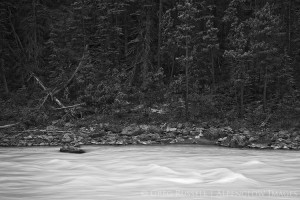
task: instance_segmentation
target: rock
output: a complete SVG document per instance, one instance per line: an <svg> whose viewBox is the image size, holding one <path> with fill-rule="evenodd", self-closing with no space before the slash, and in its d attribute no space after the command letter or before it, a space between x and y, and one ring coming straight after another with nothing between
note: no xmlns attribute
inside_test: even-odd
<svg viewBox="0 0 300 200"><path fill-rule="evenodd" d="M139 140L138 139L137 144L148 145L153 143L153 142L149 140L147 141L142 141Z"/></svg>
<svg viewBox="0 0 300 200"><path fill-rule="evenodd" d="M177 125L177 129L183 129L184 127L182 123L178 123Z"/></svg>
<svg viewBox="0 0 300 200"><path fill-rule="evenodd" d="M161 128L157 126L152 125L151 127L150 125L148 131L151 133L156 133L161 134L163 132Z"/></svg>
<svg viewBox="0 0 300 200"><path fill-rule="evenodd" d="M166 132L176 132L177 130L177 128L173 128L167 127L166 130Z"/></svg>
<svg viewBox="0 0 300 200"><path fill-rule="evenodd" d="M278 136L279 138L288 139L289 137L289 132L287 131L279 131Z"/></svg>
<svg viewBox="0 0 300 200"><path fill-rule="evenodd" d="M250 137L249 142L252 143L257 141L259 139L256 137Z"/></svg>
<svg viewBox="0 0 300 200"><path fill-rule="evenodd" d="M89 137L94 138L98 138L102 137L106 135L106 132L103 130L96 133L94 133Z"/></svg>
<svg viewBox="0 0 300 200"><path fill-rule="evenodd" d="M203 130L205 129L201 128L196 128L195 130L190 132L190 133L192 136L203 137Z"/></svg>
<svg viewBox="0 0 300 200"><path fill-rule="evenodd" d="M269 149L270 147L268 145L264 144L251 143L253 144L247 146L250 148L263 149Z"/></svg>
<svg viewBox="0 0 300 200"><path fill-rule="evenodd" d="M235 148L239 148L246 147L249 142L248 143L247 137L243 135L235 134L236 135L231 135L226 137L220 138L217 142L218 145L229 147Z"/></svg>
<svg viewBox="0 0 300 200"><path fill-rule="evenodd" d="M145 130L143 130L137 126L136 125L132 125L124 128L123 129L121 133L123 135L134 136L142 134L144 131Z"/></svg>
<svg viewBox="0 0 300 200"><path fill-rule="evenodd" d="M4 139L3 137L2 142L7 143L11 142L10 141L9 139L5 138Z"/></svg>
<svg viewBox="0 0 300 200"><path fill-rule="evenodd" d="M168 144L173 140L170 138L164 138L166 139L161 139L161 142L164 144Z"/></svg>
<svg viewBox="0 0 300 200"><path fill-rule="evenodd" d="M202 125L203 128L208 129L210 128L208 123L207 122L203 122Z"/></svg>
<svg viewBox="0 0 300 200"><path fill-rule="evenodd" d="M293 140L299 142L300 142L300 136L299 135Z"/></svg>
<svg viewBox="0 0 300 200"><path fill-rule="evenodd" d="M53 125L50 125L46 127L47 132L48 131L51 131L58 130L58 127L57 127Z"/></svg>
<svg viewBox="0 0 300 200"><path fill-rule="evenodd" d="M177 136L172 132L167 132L165 135L166 138L175 138Z"/></svg>
<svg viewBox="0 0 300 200"><path fill-rule="evenodd" d="M227 129L217 128L212 127L204 131L203 132L203 136L208 139L214 140L220 138L226 137L229 133L229 131Z"/></svg>
<svg viewBox="0 0 300 200"><path fill-rule="evenodd" d="M127 144L125 140L121 139L118 140L114 143L117 145L123 145Z"/></svg>
<svg viewBox="0 0 300 200"><path fill-rule="evenodd" d="M217 142L215 143L221 146L225 146L228 147L229 146L230 140L228 137L223 137L225 138L219 138Z"/></svg>
<svg viewBox="0 0 300 200"><path fill-rule="evenodd" d="M183 138L179 137L178 136L175 140L176 143L183 143L185 140Z"/></svg>
<svg viewBox="0 0 300 200"><path fill-rule="evenodd" d="M79 153L77 154L84 153L86 152L82 149L77 147L66 145L64 145L64 146L60 148L60 152L75 153Z"/></svg>
<svg viewBox="0 0 300 200"><path fill-rule="evenodd" d="M112 145L116 144L118 138L115 136L117 135L111 134L109 135L108 135L106 140L106 144Z"/></svg>
<svg viewBox="0 0 300 200"><path fill-rule="evenodd" d="M62 139L62 142L65 143L69 143L73 140L74 136L73 137L72 139L71 135L72 136L70 133L66 133L66 135L65 133Z"/></svg>
<svg viewBox="0 0 300 200"><path fill-rule="evenodd" d="M105 126L104 129L106 131L110 131L114 133L121 133L122 131L122 127L117 125L109 125L109 124Z"/></svg>
<svg viewBox="0 0 300 200"><path fill-rule="evenodd" d="M235 134L235 136L234 134L230 143L230 147L236 147L241 148L246 146L247 140L246 136L237 134Z"/></svg>
<svg viewBox="0 0 300 200"><path fill-rule="evenodd" d="M69 122L67 122L67 124L66 122L64 126L70 128L75 127L75 125Z"/></svg>
<svg viewBox="0 0 300 200"><path fill-rule="evenodd" d="M190 131L186 129L183 129L182 132L182 134L186 136L190 134Z"/></svg>
<svg viewBox="0 0 300 200"><path fill-rule="evenodd" d="M299 136L299 132L294 132L290 135L292 135L292 137L296 137Z"/></svg>
<svg viewBox="0 0 300 200"><path fill-rule="evenodd" d="M146 141L151 140L151 134L142 134L138 136L138 139L141 141Z"/></svg>
<svg viewBox="0 0 300 200"><path fill-rule="evenodd" d="M53 141L54 137L52 136L46 136L46 138L45 139L50 142Z"/></svg>
<svg viewBox="0 0 300 200"><path fill-rule="evenodd" d="M30 136L24 137L24 139L29 140L33 139L32 135L28 135Z"/></svg>

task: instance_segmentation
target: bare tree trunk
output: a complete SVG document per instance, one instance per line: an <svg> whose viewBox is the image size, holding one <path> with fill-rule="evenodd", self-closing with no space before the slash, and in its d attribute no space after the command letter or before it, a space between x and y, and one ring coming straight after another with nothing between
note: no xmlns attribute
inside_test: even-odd
<svg viewBox="0 0 300 200"><path fill-rule="evenodd" d="M161 35L163 34L161 34L162 24L161 26L162 22L162 14L163 10L161 9L163 9L162 0L160 0L159 7L159 23L158 38L158 50L157 54L158 64L158 70L161 66L161 49L162 39Z"/></svg>
<svg viewBox="0 0 300 200"><path fill-rule="evenodd" d="M7 93L8 95L9 91L6 78L5 74L4 65L4 59L1 59L1 64L2 78L3 83L5 92L6 93Z"/></svg>
<svg viewBox="0 0 300 200"><path fill-rule="evenodd" d="M82 0L82 6L83 6L81 10L82 23L83 35L83 49L85 49L86 45L86 38L85 23L83 13L84 13L83 10L85 7L85 2L86 1Z"/></svg>
<svg viewBox="0 0 300 200"><path fill-rule="evenodd" d="M147 8L146 28L146 33L144 43L144 51L145 51L143 56L144 56L143 66L142 73L143 77L143 81L142 88L145 88L147 84L148 77L149 65L149 55L151 50L150 48L150 44L151 40L150 35L151 28L150 13L149 8Z"/></svg>
<svg viewBox="0 0 300 200"><path fill-rule="evenodd" d="M36 0L33 0L32 3L33 7L34 19L34 63L36 70L38 67L38 45L37 30L37 19L36 4Z"/></svg>

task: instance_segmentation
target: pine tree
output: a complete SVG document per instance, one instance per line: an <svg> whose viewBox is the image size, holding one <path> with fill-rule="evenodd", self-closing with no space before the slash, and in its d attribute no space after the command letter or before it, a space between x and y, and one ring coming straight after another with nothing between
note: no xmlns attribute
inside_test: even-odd
<svg viewBox="0 0 300 200"><path fill-rule="evenodd" d="M178 59L185 71L185 113L187 121L189 117L189 107L188 109L189 101L189 69L192 63L194 54L196 49L196 45L195 42L197 35L194 30L196 26L196 22L198 21L198 16L199 10L193 0L181 0L177 5L178 15L178 19L179 23L176 27L176 38L178 47L184 50L184 54L181 55Z"/></svg>

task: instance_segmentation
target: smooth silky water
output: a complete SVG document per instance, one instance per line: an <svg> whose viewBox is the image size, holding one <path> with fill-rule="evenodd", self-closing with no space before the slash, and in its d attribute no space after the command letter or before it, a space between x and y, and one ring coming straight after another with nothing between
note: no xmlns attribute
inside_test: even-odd
<svg viewBox="0 0 300 200"><path fill-rule="evenodd" d="M175 145L173 146L83 146L87 153L83 154L71 154L58 152L58 147L22 148L0 148L0 200L28 199L33 200L39 199L60 200L107 200L118 199L122 200L173 199L224 199L228 200L255 199L300 199L300 152L290 151L265 151L233 149L210 146L184 145Z"/></svg>

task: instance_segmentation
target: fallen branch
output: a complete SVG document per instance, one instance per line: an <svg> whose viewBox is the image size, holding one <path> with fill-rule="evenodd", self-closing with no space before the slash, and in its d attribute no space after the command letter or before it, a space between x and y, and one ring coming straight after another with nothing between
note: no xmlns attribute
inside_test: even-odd
<svg viewBox="0 0 300 200"><path fill-rule="evenodd" d="M54 130L44 130L32 129L34 130L30 130L18 131L10 131L13 132L23 133L34 132L50 132L65 133L72 133L72 131L68 131Z"/></svg>
<svg viewBox="0 0 300 200"><path fill-rule="evenodd" d="M85 103L80 103L82 104L77 104L70 106L69 106L58 108L53 109L55 110L67 109L71 108L78 107L86 105Z"/></svg>
<svg viewBox="0 0 300 200"><path fill-rule="evenodd" d="M0 125L0 129L9 128L17 125L21 123L14 123L16 124L12 124L1 126Z"/></svg>

